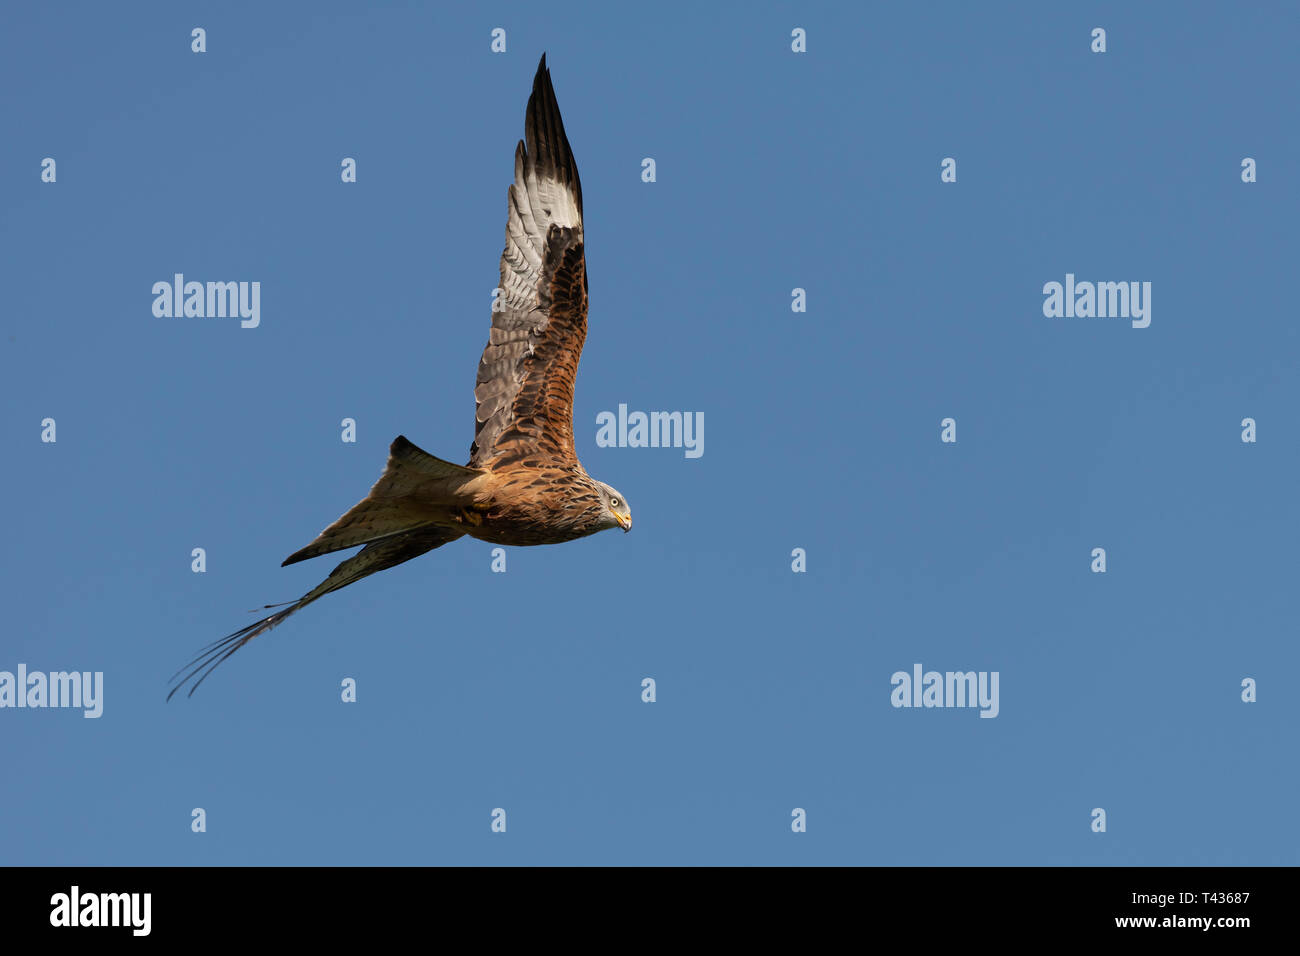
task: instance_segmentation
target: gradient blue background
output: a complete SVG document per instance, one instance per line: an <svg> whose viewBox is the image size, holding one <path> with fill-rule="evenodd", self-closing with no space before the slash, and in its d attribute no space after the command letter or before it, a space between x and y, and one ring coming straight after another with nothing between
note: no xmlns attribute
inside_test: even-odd
<svg viewBox="0 0 1300 956"><path fill-rule="evenodd" d="M0 864L1297 864L1296 636L1297 431L1295 5L853 5L432 5L155 4L7 7L0 35L0 252L7 296L0 353L6 530L0 669L103 670L105 713L0 710ZM324 599L234 656L191 698L164 703L168 676L201 645L251 620L245 609L298 596L326 575L339 555L281 570L278 564L366 493L399 432L436 455L463 462L472 436L472 390L504 236L506 192L535 66L545 50L583 180L591 313L576 399L577 451L590 472L629 496L636 528L559 547L508 550L508 573L490 573L490 545L466 539ZM1001 672L1001 715L891 708L889 675L913 666ZM1153 323L1043 318L1041 287L1070 271L1082 279L1152 281ZM172 277L262 282L262 324L152 316L152 284ZM705 453L595 447L595 414L618 407L705 412ZM207 28L208 53L190 53L191 27ZM357 158L359 183L340 183L342 157ZM1239 181L1243 156L1259 161L1259 183ZM489 832L492 808L507 808L508 834ZM39 182L42 157L58 160L58 183ZM938 441L945 416L958 419L958 444ZM58 420L58 444L39 442L43 417ZM808 30L808 53L790 53L792 27ZM791 313L791 288L808 289L808 313ZM358 420L357 444L339 441L341 418ZM191 548L207 548L207 574L190 572ZM1096 546L1108 549L1109 573L1089 573ZM1097 25L1108 29L1109 53L1088 51ZM808 810L808 833L790 832L791 808ZM1245 416L1259 421L1258 444L1239 441ZM642 677L658 680L658 703L640 702ZM1245 676L1259 681L1259 703L1239 701ZM958 184L938 180L946 156L958 159ZM496 26L508 29L508 53L488 51ZM346 676L359 681L358 704L338 699ZM1109 811L1108 833L1089 831L1095 806ZM792 548L807 549L808 573L791 573ZM207 810L208 832L190 832L191 808ZM644 156L658 161L658 183L640 181Z"/></svg>

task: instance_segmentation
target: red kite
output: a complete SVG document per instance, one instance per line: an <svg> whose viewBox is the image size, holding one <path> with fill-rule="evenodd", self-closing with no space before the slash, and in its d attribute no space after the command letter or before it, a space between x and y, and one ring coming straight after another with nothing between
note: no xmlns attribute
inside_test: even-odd
<svg viewBox="0 0 1300 956"><path fill-rule="evenodd" d="M567 542L611 527L632 528L628 502L613 487L589 477L575 454L572 419L575 377L587 329L587 294L580 181L543 54L526 110L525 137L515 149L514 182L509 188L505 247L500 260L500 290L494 303L489 340L480 359L475 390L475 435L468 464L462 466L433 457L400 435L392 442L386 468L367 496L302 549L286 558L284 565L363 544L361 551L338 565L322 583L288 606L211 644L175 676L171 695L193 679L190 695L216 667L246 643L324 595L467 535L494 544L526 546Z"/></svg>

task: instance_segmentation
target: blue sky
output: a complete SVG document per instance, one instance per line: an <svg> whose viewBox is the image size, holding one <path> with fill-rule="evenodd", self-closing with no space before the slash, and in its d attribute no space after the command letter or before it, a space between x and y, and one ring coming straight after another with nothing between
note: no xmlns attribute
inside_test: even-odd
<svg viewBox="0 0 1300 956"><path fill-rule="evenodd" d="M1298 348L1293 285L1299 136L1284 108L1298 93L1292 4L497 6L491 5L28 4L0 29L0 244L8 299L0 352L8 547L0 669L103 671L104 713L0 708L0 864L1289 864L1297 858L1295 570ZM251 620L247 609L300 596L328 573L337 556L278 566L368 491L396 434L458 463L469 456L474 383L504 236L507 188L536 62L544 50L583 180L591 316L575 407L578 453L589 471L628 495L636 528L555 547L507 550L507 573L491 573L491 546L467 538L324 599L236 654L191 698L164 703L169 675L201 645ZM192 279L261 282L261 323L153 316L151 286L180 272ZM924 669L999 672L1000 711L891 707L891 674ZM627 407L704 413L705 450L597 447L596 414ZM1151 282L1152 322L1044 317L1044 283L1082 280ZM340 182L341 158L357 159L358 182ZM207 29L207 53L190 52L193 27ZM357 680L358 702L340 702L342 678ZM1107 29L1107 53L1089 52L1096 26ZM1258 182L1241 182L1242 158L1257 160ZM957 160L957 182L940 183L943 158ZM56 159L57 182L41 183L42 158ZM807 30L807 53L790 51L793 28ZM356 419L357 442L340 441L342 418ZM807 810L807 833L791 832L792 809ZM507 833L490 832L495 807L507 810ZM1257 680L1258 702L1241 701L1242 679Z"/></svg>

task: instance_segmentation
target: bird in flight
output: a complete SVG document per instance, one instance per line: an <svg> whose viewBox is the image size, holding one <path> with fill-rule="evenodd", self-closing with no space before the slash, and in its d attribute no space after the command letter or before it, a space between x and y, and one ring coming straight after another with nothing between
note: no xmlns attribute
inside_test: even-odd
<svg viewBox="0 0 1300 956"><path fill-rule="evenodd" d="M587 294L580 181L543 54L526 109L525 136L515 150L513 183L509 188L505 246L500 261L500 287L493 304L490 331L477 371L475 434L468 463L463 466L439 459L399 435L391 444L385 471L366 496L305 547L286 558L283 566L362 544L363 549L337 566L322 583L276 612L205 647L198 656L173 676L168 700L188 683L190 696L216 667L244 645L318 598L467 535L494 544L521 546L562 543L615 527L628 531L633 523L626 499L614 488L589 476L575 454L573 432L574 381L587 329Z"/></svg>

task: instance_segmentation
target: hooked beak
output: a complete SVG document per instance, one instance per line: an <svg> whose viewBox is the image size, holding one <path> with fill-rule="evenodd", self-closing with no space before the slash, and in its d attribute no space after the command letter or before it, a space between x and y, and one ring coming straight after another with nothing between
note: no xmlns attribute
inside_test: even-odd
<svg viewBox="0 0 1300 956"><path fill-rule="evenodd" d="M632 522L630 517L625 518L621 515L615 513L614 516L620 527L622 527L625 533L631 530Z"/></svg>

